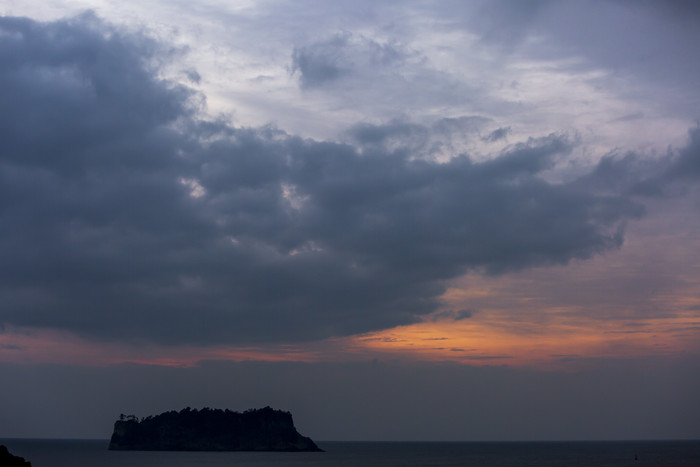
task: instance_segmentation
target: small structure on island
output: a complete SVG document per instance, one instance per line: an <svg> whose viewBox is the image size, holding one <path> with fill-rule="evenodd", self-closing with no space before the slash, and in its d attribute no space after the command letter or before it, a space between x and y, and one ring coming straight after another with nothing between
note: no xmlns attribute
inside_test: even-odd
<svg viewBox="0 0 700 467"><path fill-rule="evenodd" d="M252 409L241 413L227 410L205 408L201 410L188 408L179 411L172 411L139 419L134 416L122 417L116 421L109 446L109 450L215 451L322 451L310 438L300 435L294 426L291 413L266 407L261 409Z"/></svg>

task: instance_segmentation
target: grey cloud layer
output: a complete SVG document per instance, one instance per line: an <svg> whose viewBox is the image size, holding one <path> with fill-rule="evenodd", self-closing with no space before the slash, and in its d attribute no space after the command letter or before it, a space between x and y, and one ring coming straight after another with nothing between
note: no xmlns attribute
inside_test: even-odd
<svg viewBox="0 0 700 467"><path fill-rule="evenodd" d="M494 0L485 2L414 2L374 5L359 2L342 6L342 12L332 10L321 28L316 26L320 19L289 13L316 34L307 34L293 52L291 67L298 75L301 89L322 91L339 106L353 106L362 100L363 108L381 109L386 112L401 101L402 109L431 108L440 104L447 108L456 104L489 112L492 117L507 118L520 110L513 100L501 91L505 86L524 86L507 66L515 61L553 63L559 71L575 74L590 72L589 82L615 91L617 95L646 105L645 119L650 119L656 113L692 121L697 118L698 94L696 77L700 72L695 44L700 40L698 7L692 2L634 2L614 0L601 1L557 2L546 0ZM430 50L436 34L455 33L466 35L462 41L440 43L453 57L468 56L470 61L455 60L450 67L441 65L441 49ZM463 51L471 37L475 38L483 56ZM381 41L358 33L336 31L364 31L372 28ZM373 28L358 27L359 17ZM479 78L475 79L468 73L479 68ZM340 26L342 13L350 26ZM315 8L305 4L305 15ZM427 35L423 21L431 24ZM346 92L362 88L362 93ZM468 65L460 72L459 63Z"/></svg>
<svg viewBox="0 0 700 467"><path fill-rule="evenodd" d="M665 89L674 91L661 96L660 101L677 113L683 109L691 119L697 117L697 81L694 77L700 72L695 44L700 40L700 9L697 2L681 0L660 2L654 1L631 2L623 0L564 2L552 2L548 0L497 0L479 4L478 13L464 11L464 16L448 17L454 28L466 27L478 33L485 42L503 47L507 50L527 49L531 57L541 56L547 58L580 58L573 66L607 70L610 75L627 83L649 82L659 84ZM529 45L524 39L528 36L544 38ZM456 9L454 4L442 11L445 16ZM638 92L628 88L629 93Z"/></svg>
<svg viewBox="0 0 700 467"><path fill-rule="evenodd" d="M688 143L678 151L669 151L664 157L656 158L643 157L633 151L621 155L616 151L602 157L599 163L591 173L580 178L576 183L603 191L628 194L640 197L673 197L687 192L687 184L696 182L700 177L700 126L688 130Z"/></svg>
<svg viewBox="0 0 700 467"><path fill-rule="evenodd" d="M416 135L440 129L409 124L359 125L350 131L354 144L305 140L271 127L248 129L198 120L191 90L159 79L153 65L162 49L146 38L122 34L89 15L67 21L48 23L1 17L0 23L0 151L0 300L0 321L17 325L62 328L90 336L124 339L139 338L169 343L238 343L254 341L311 339L362 332L411 322L437 309L445 281L473 269L495 274L539 265L560 264L620 247L624 220L641 215L641 207L623 195L593 191L594 182L550 183L541 176L574 145L563 135L555 134L504 147L499 156L479 163L462 154L442 163L415 156L411 141ZM470 123L453 119L440 123Z"/></svg>
<svg viewBox="0 0 700 467"><path fill-rule="evenodd" d="M356 37L347 32L338 34L328 40L315 43L307 46L295 48L292 55L292 73L299 72L299 80L302 88L314 88L337 80L360 69L376 70L377 67L385 67L403 59L408 54L399 48L390 44L381 44L376 41L362 37Z"/></svg>

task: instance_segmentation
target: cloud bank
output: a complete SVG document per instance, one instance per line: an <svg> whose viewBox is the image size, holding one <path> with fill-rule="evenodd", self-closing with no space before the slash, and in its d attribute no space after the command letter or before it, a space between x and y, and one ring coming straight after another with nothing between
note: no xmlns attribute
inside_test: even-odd
<svg viewBox="0 0 700 467"><path fill-rule="evenodd" d="M622 246L625 221L644 214L632 190L603 188L599 181L604 170L629 170L616 163L567 182L552 182L546 174L577 145L566 134L551 134L504 146L489 160L477 160L464 153L437 162L415 144L440 128L409 123L359 124L349 130L352 142L306 140L273 127L243 128L199 118L202 97L187 87L161 79L157 63L169 54L167 48L145 37L123 32L88 14L68 20L44 23L21 18L0 18L0 107L13 110L0 114L0 289L0 322L19 326L60 328L90 337L194 344L296 341L359 333L413 322L438 309L446 281L471 271L496 274L590 257ZM293 52L303 87L320 86L337 78L330 52L350 47L350 37L340 37L333 43ZM697 130L679 157L669 159L666 173L697 174ZM486 136L491 142L502 142L510 131L506 126ZM377 45L360 41L362 48Z"/></svg>

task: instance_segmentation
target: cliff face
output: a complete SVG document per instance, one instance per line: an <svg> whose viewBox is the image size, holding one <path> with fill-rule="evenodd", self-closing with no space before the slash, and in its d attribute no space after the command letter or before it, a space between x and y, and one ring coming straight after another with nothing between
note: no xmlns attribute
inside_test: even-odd
<svg viewBox="0 0 700 467"><path fill-rule="evenodd" d="M116 421L109 446L109 450L172 450L195 451L321 451L312 440L299 434L296 430L290 413L266 407L241 413L224 410L212 409L172 411L138 421L134 418Z"/></svg>

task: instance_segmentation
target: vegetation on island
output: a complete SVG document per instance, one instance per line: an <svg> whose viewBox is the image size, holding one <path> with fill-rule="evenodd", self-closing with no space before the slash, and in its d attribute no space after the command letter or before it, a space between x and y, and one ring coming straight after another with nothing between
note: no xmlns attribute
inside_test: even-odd
<svg viewBox="0 0 700 467"><path fill-rule="evenodd" d="M188 408L178 411L172 411L153 416L148 416L140 419L134 415L121 415L114 425L114 429L109 446L109 450L171 450L194 451L322 451L312 440L299 434L294 426L291 413L266 407L261 409L250 409L241 413L228 410L205 408L200 410Z"/></svg>

